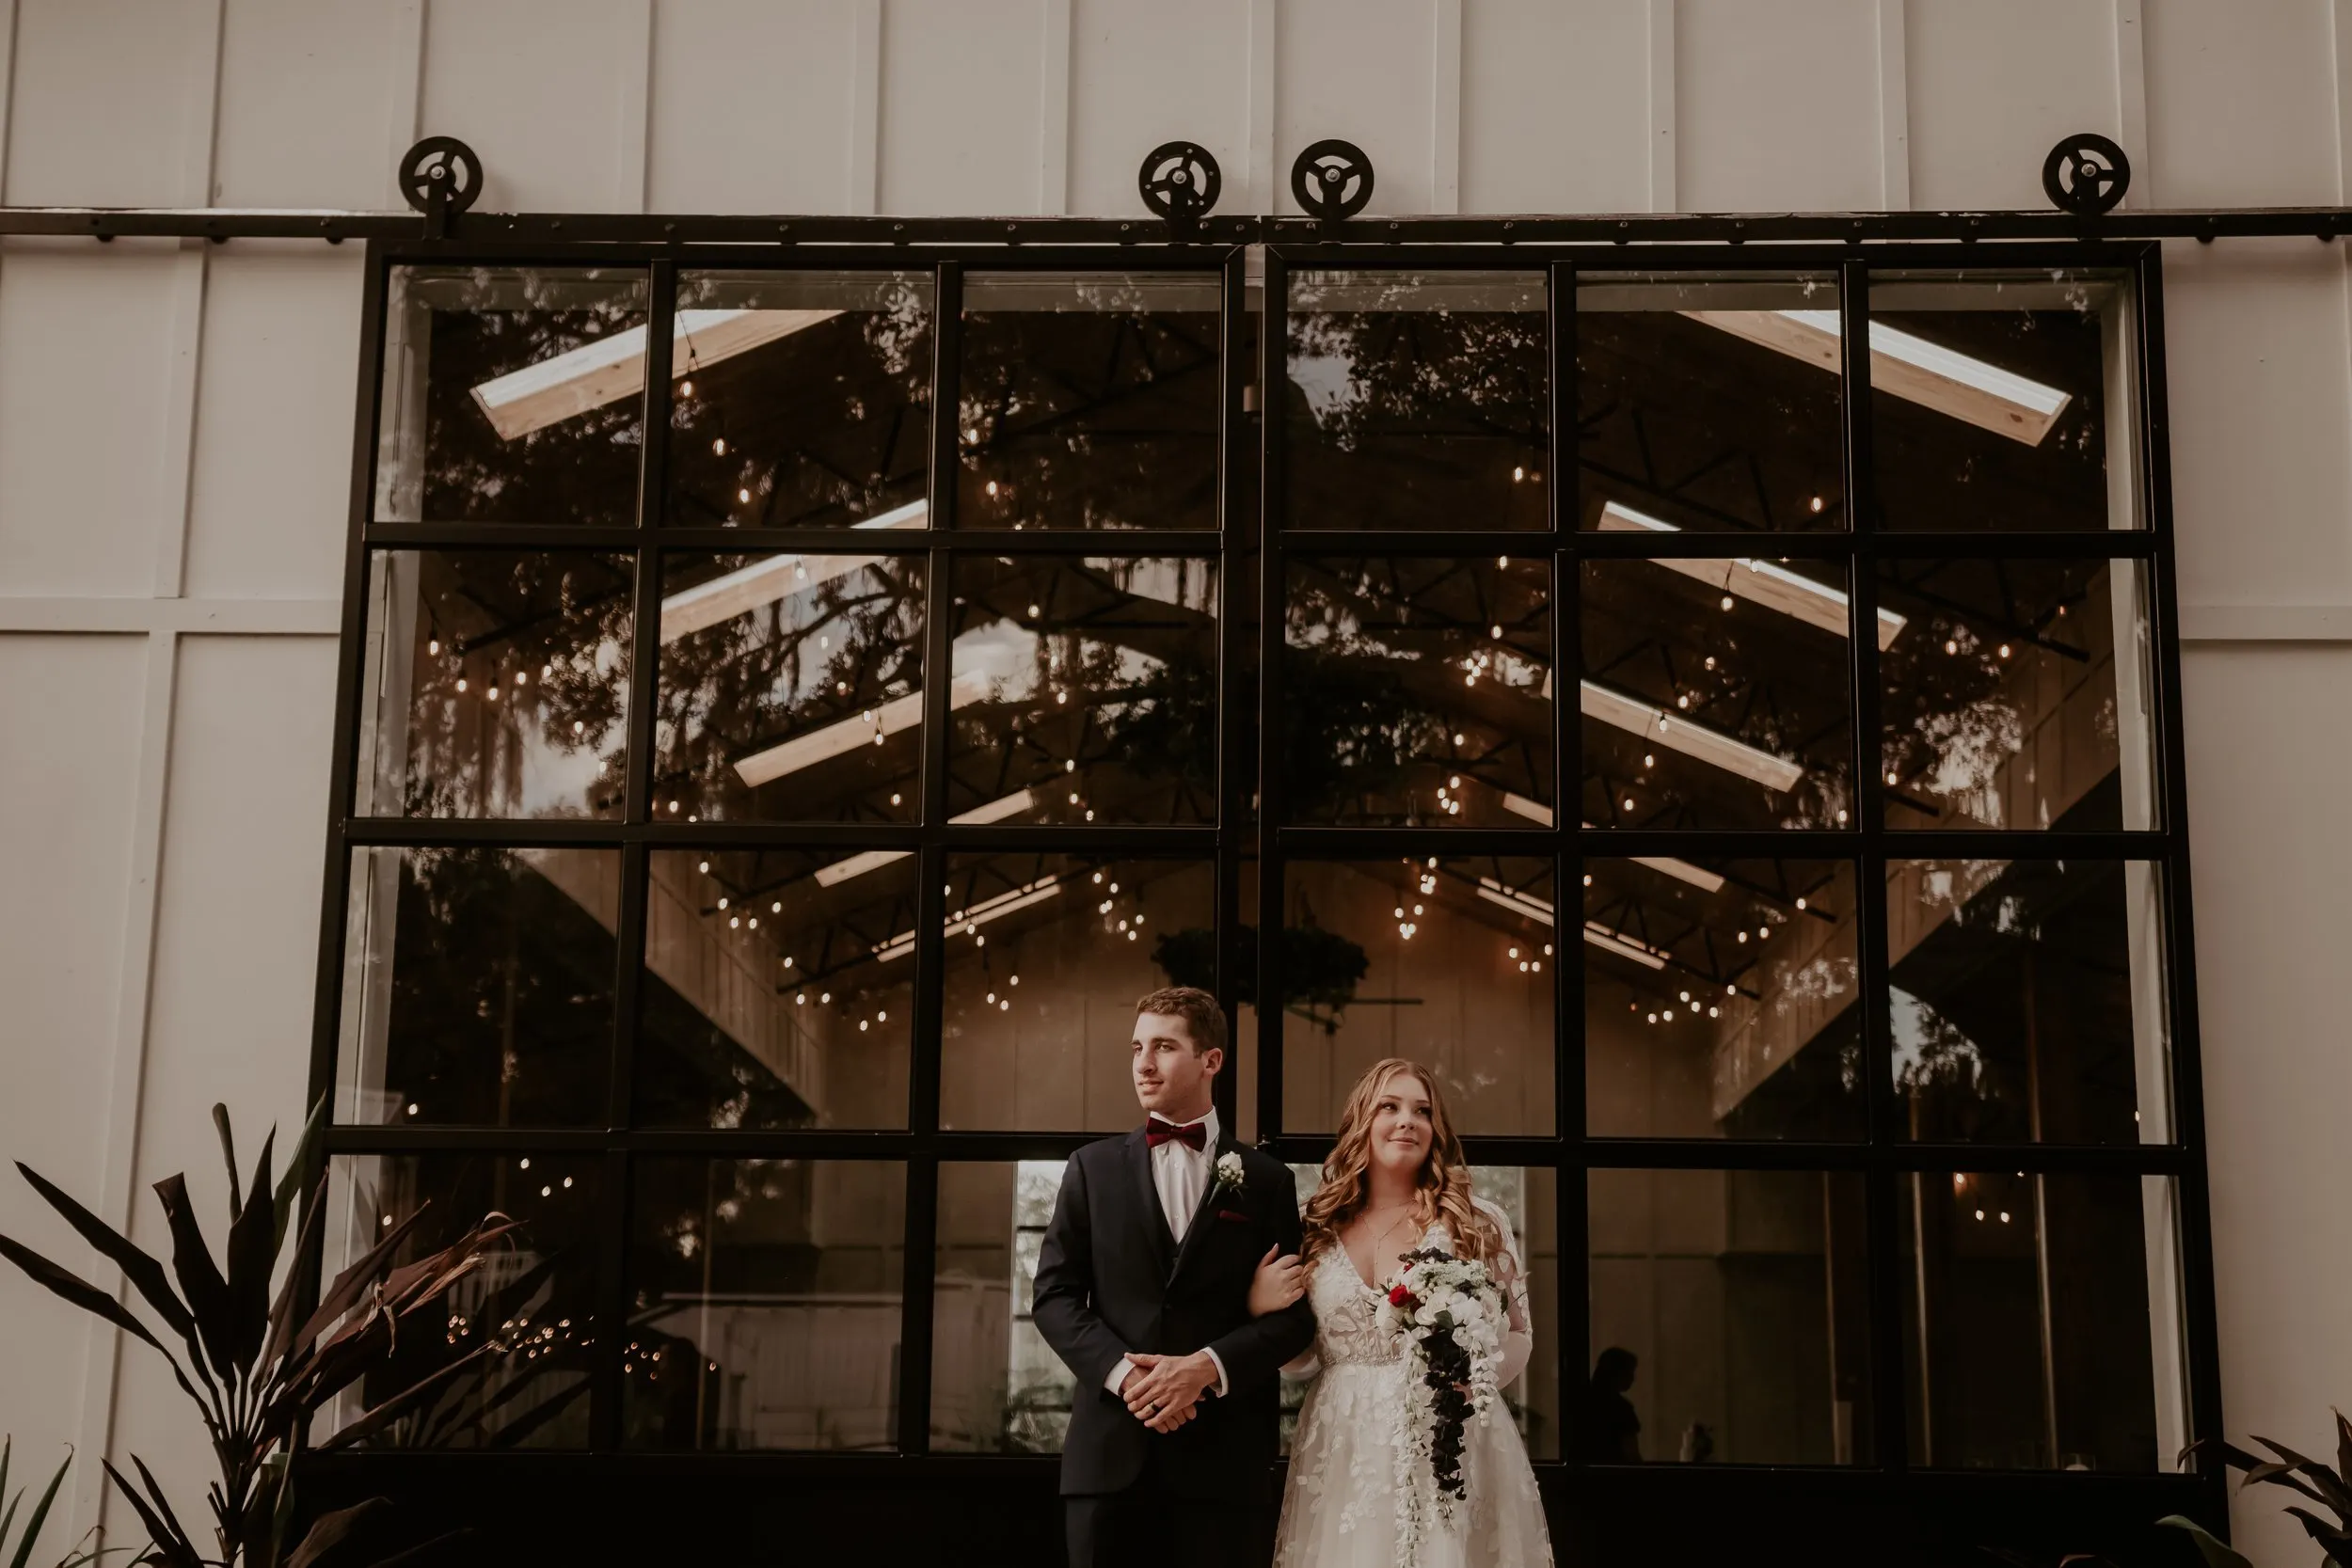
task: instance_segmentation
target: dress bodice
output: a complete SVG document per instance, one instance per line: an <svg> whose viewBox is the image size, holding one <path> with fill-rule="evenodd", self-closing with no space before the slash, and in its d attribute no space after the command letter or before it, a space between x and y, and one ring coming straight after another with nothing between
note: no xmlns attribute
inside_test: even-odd
<svg viewBox="0 0 2352 1568"><path fill-rule="evenodd" d="M1401 1341L1378 1329L1378 1311L1383 1298L1365 1285L1343 1248L1333 1247L1317 1259L1311 1276L1309 1293L1317 1324L1316 1357L1323 1366L1391 1363L1401 1360Z"/></svg>

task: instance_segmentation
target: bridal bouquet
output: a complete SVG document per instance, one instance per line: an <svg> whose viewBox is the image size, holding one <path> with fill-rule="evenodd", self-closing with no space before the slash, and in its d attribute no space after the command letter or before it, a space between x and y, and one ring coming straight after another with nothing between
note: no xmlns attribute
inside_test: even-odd
<svg viewBox="0 0 2352 1568"><path fill-rule="evenodd" d="M1381 1308L1381 1329L1402 1340L1410 1375L1401 1418L1400 1449L1414 1460L1414 1485L1399 1489L1397 1502L1400 1546L1409 1561L1431 1514L1451 1523L1456 1503L1467 1496L1462 1463L1467 1425L1488 1410L1499 1396L1497 1382L1505 1309L1501 1290L1483 1264L1430 1248L1406 1255L1404 1271Z"/></svg>

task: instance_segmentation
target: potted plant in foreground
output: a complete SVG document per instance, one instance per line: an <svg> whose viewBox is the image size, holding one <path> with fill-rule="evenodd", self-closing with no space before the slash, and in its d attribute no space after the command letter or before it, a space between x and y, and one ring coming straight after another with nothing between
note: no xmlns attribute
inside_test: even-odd
<svg viewBox="0 0 2352 1568"><path fill-rule="evenodd" d="M171 1239L170 1270L29 1167L17 1166L25 1179L88 1244L116 1264L158 1327L103 1291L7 1236L0 1236L0 1255L44 1288L148 1345L162 1357L201 1419L218 1473L207 1490L215 1550L199 1548L142 1460L132 1456L136 1486L109 1462L104 1467L151 1537L138 1561L172 1568L310 1568L331 1553L343 1563L367 1521L390 1505L381 1497L322 1515L294 1543L291 1457L316 1413L389 1354L401 1321L436 1303L516 1227L504 1215L489 1214L449 1245L403 1264L395 1260L428 1207L421 1204L326 1287L315 1308L299 1316L304 1281L316 1274L326 1210L319 1146L326 1107L322 1101L281 1178L272 1182L273 1132L263 1145L249 1184L241 1189L231 1126L225 1106L213 1107L230 1185L229 1222L221 1259L216 1259L196 1218L182 1174L154 1184ZM316 1445L321 1450L347 1446L374 1432L496 1345L485 1344ZM439 1543L430 1542L378 1561L377 1568L408 1561ZM287 1267L280 1269L290 1227L298 1238Z"/></svg>

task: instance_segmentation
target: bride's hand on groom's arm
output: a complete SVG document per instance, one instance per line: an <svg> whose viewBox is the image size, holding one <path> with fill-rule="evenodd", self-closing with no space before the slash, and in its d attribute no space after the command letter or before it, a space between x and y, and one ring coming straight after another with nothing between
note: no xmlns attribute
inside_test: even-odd
<svg viewBox="0 0 2352 1568"><path fill-rule="evenodd" d="M1261 1260L1253 1276L1248 1297L1248 1310L1252 1318L1262 1318L1289 1307L1304 1295L1306 1287L1304 1271L1298 1255L1282 1255L1278 1243L1271 1246Z"/></svg>

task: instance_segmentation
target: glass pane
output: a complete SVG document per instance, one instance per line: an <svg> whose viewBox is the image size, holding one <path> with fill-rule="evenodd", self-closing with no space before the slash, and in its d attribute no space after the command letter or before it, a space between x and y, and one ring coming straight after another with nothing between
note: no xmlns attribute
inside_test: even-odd
<svg viewBox="0 0 2352 1568"><path fill-rule="evenodd" d="M2036 531L2139 528L2134 477L2137 466L2132 411L2131 291L2120 271L2043 272L1948 277L1915 272L1873 275L1871 292L1871 383L1878 501L1887 529Z"/></svg>
<svg viewBox="0 0 2352 1568"><path fill-rule="evenodd" d="M2125 1175L1921 1172L1902 1175L1898 1211L1905 1303L1904 1356L1914 1464L1938 1467L2139 1471L2168 1470L2187 1440L2175 1189L2169 1178Z"/></svg>
<svg viewBox="0 0 2352 1568"><path fill-rule="evenodd" d="M578 848L363 847L352 850L335 1114L342 1124L543 1126L603 1124L610 1079L620 872L618 850Z"/></svg>
<svg viewBox="0 0 2352 1568"><path fill-rule="evenodd" d="M388 307L374 515L379 520L630 527L637 519L639 461L643 446L646 281L643 272L475 267L393 267Z"/></svg>
<svg viewBox="0 0 2352 1568"><path fill-rule="evenodd" d="M361 816L491 818L618 817L624 800L633 567L626 554L436 551L377 551L372 555L355 809Z"/></svg>
<svg viewBox="0 0 2352 1568"><path fill-rule="evenodd" d="M1886 873L1895 1081L1908 1103L1908 1134L1916 1138L2002 1142L2153 1143L2169 1139L2169 1040L2166 1009L2158 869L2146 862L1894 861Z"/></svg>
<svg viewBox="0 0 2352 1568"><path fill-rule="evenodd" d="M1858 1023L1857 915L1852 867L1837 862L1693 860L1649 857L1583 863L1583 957L1588 1128L1595 1136L1858 1139L1866 1134L1867 1115Z"/></svg>
<svg viewBox="0 0 2352 1568"><path fill-rule="evenodd" d="M940 1125L953 1129L1121 1131L1139 1125L1142 1114L1129 1075L1135 1000L1169 984L1210 987L1214 959L1214 871L1207 861L1048 853L949 856Z"/></svg>
<svg viewBox="0 0 2352 1568"><path fill-rule="evenodd" d="M1833 274L1723 277L1630 274L1582 276L1576 294L1581 528L1605 530L1652 519L1692 531L1774 531L1841 529L1849 526L1842 476L1837 280Z"/></svg>
<svg viewBox="0 0 2352 1568"><path fill-rule="evenodd" d="M2131 561L1935 560L1885 562L1881 566L1883 766L1887 792L1885 824L1894 828L2114 830L2153 828L2155 692L2145 594L2146 566Z"/></svg>
<svg viewBox="0 0 2352 1568"><path fill-rule="evenodd" d="M1286 388L1287 524L1295 528L1544 530L1549 527L1547 493L1549 379L1546 278L1539 273L1409 273L1307 271L1291 279Z"/></svg>
<svg viewBox="0 0 2352 1568"><path fill-rule="evenodd" d="M658 819L913 821L918 813L925 563L920 557L782 554L672 556L664 561L654 811Z"/></svg>
<svg viewBox="0 0 2352 1568"><path fill-rule="evenodd" d="M623 1356L622 1442L633 1449L895 1449L904 1243L906 1166L896 1161L642 1159L634 1165L628 1242L629 1313Z"/></svg>
<svg viewBox="0 0 2352 1568"><path fill-rule="evenodd" d="M966 556L955 566L949 809L956 822L1204 823L1216 820L1217 636L1216 562L1211 560Z"/></svg>
<svg viewBox="0 0 2352 1568"><path fill-rule="evenodd" d="M589 1394L595 1363L596 1270L599 1160L590 1155L446 1154L337 1156L330 1162L325 1276L331 1280L421 1207L427 1212L395 1250L397 1263L414 1263L447 1246L492 1213L508 1216L521 1227L432 1307L404 1319L389 1352L327 1410L319 1435L348 1425L363 1412L406 1391L454 1361L475 1356L416 1410L362 1442L371 1449L584 1449L589 1433Z"/></svg>
<svg viewBox="0 0 2352 1568"><path fill-rule="evenodd" d="M1583 820L1596 826L1638 829L1797 829L1847 827L1851 804L1851 664L1845 567L1822 562L1662 560L1585 561L1581 569Z"/></svg>
<svg viewBox="0 0 2352 1568"><path fill-rule="evenodd" d="M920 528L926 526L932 359L932 285L929 273L691 272L680 275L673 352L674 399L669 445L670 503L666 522L690 527L819 527Z"/></svg>
<svg viewBox="0 0 2352 1568"><path fill-rule="evenodd" d="M1074 1379L1035 1327L1029 1311L1040 1248L1060 1188L1066 1162L1052 1160L941 1165L933 1303L934 1341L930 1420L933 1451L1057 1454L1065 1441Z"/></svg>
<svg viewBox="0 0 2352 1568"><path fill-rule="evenodd" d="M914 1012L911 952L915 903L913 851L816 852L791 849L712 848L656 851L649 856L644 998L636 1056L636 1116L641 1124L715 1128L902 1128L907 1124L909 1048Z"/></svg>
<svg viewBox="0 0 2352 1568"><path fill-rule="evenodd" d="M1353 863L1294 863L1285 869L1282 960L1285 1131L1332 1132L1357 1079L1384 1057L1405 1057L1425 1064L1439 1079L1455 1131L1467 1134L1550 1135L1555 1127L1555 903L1551 861L1533 858L1435 857Z"/></svg>
<svg viewBox="0 0 2352 1568"><path fill-rule="evenodd" d="M964 285L957 521L962 527L1000 529L1215 528L1217 524L1220 281L1216 274L977 274Z"/></svg>
<svg viewBox="0 0 2352 1568"><path fill-rule="evenodd" d="M1359 558L1294 561L1289 567L1281 736L1291 817L1299 822L1483 827L1551 825L1554 772L1550 657L1550 569L1544 557L1468 560Z"/></svg>
<svg viewBox="0 0 2352 1568"><path fill-rule="evenodd" d="M1591 1371L1585 1395L1584 1439L1594 1463L1867 1464L1872 1458L1864 1180L1859 1174L1795 1171L1596 1170L1589 1173Z"/></svg>

